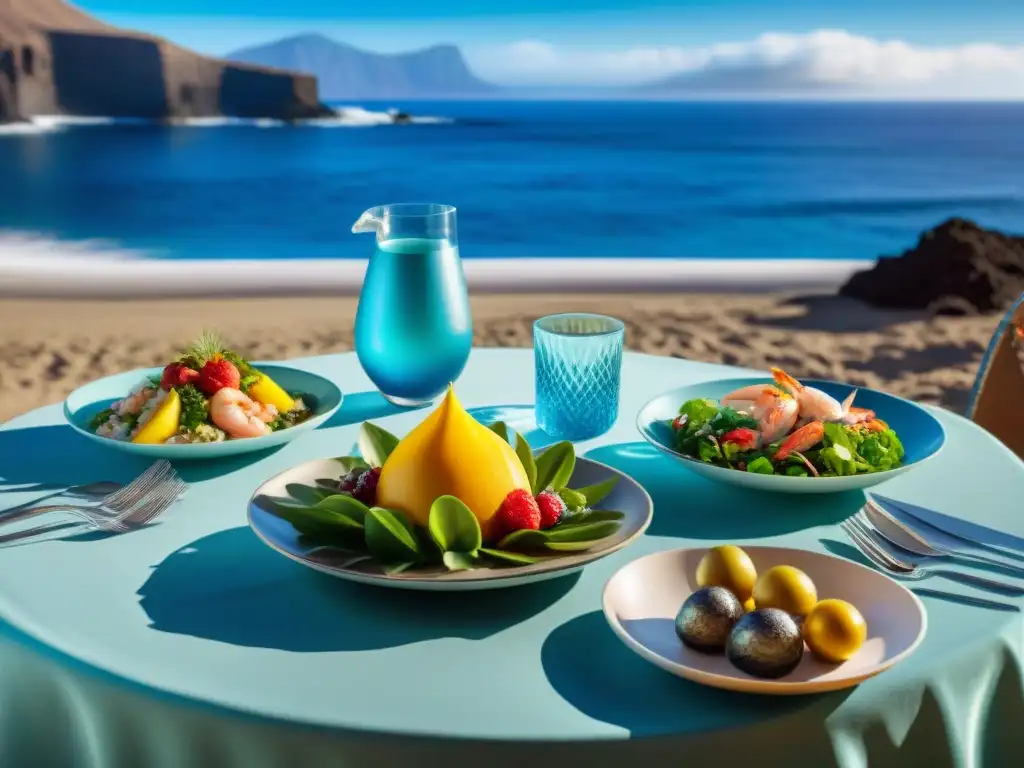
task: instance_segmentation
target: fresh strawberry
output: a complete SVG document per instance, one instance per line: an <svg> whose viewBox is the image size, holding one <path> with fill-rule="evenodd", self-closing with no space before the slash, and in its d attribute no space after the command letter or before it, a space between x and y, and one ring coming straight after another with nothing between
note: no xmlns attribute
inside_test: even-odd
<svg viewBox="0 0 1024 768"><path fill-rule="evenodd" d="M566 505L563 499L556 493L552 491L545 491L537 495L536 500L540 513L540 528L545 529L552 527L560 521L566 509Z"/></svg>
<svg viewBox="0 0 1024 768"><path fill-rule="evenodd" d="M171 363L165 367L163 371L160 385L163 390L169 391L173 388L187 385L195 382L199 378L199 373L193 369L181 363Z"/></svg>
<svg viewBox="0 0 1024 768"><path fill-rule="evenodd" d="M381 467L376 467L362 472L351 494L357 499L367 506L374 506L376 502L376 490L381 471Z"/></svg>
<svg viewBox="0 0 1024 768"><path fill-rule="evenodd" d="M218 391L223 388L239 389L241 381L240 373L234 364L223 358L210 359L205 363L199 373L197 385L202 392L208 396L213 396Z"/></svg>
<svg viewBox="0 0 1024 768"><path fill-rule="evenodd" d="M537 502L528 489L515 489L506 496L498 510L495 520L496 524L496 535L503 536L521 529L538 530L541 525L541 512Z"/></svg>

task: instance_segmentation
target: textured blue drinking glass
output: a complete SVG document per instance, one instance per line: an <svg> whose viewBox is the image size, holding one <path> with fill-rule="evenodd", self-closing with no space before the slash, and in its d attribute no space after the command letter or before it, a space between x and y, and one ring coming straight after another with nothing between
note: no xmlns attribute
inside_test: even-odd
<svg viewBox="0 0 1024 768"><path fill-rule="evenodd" d="M536 421L539 428L553 438L574 441L588 439L602 434L610 429L618 417L624 335L624 324L617 319L601 315L581 313L568 313L543 317L534 323Z"/></svg>
<svg viewBox="0 0 1024 768"><path fill-rule="evenodd" d="M472 328L467 289L459 254L454 206L431 204L398 204L375 207L364 212L351 231L376 233L376 251L370 258L360 295L355 323L355 350L362 367L373 383L388 400L403 407L430 404L460 375L467 362L472 343Z"/></svg>

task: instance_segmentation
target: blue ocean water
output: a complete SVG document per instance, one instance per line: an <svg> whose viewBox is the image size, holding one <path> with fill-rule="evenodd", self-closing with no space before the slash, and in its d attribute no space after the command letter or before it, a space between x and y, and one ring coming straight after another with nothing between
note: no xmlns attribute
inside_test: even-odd
<svg viewBox="0 0 1024 768"><path fill-rule="evenodd" d="M911 246L919 232L954 214L1009 231L1024 230L1024 104L892 104L545 102L516 103L495 101L364 105L453 118L451 123L357 128L227 126L175 127L136 125L83 126L41 135L0 136L0 229L31 230L70 240L102 238L164 258L367 258L373 243L349 233L349 226L367 206L395 202L440 202L458 206L462 257L571 256L697 258L873 258Z"/></svg>

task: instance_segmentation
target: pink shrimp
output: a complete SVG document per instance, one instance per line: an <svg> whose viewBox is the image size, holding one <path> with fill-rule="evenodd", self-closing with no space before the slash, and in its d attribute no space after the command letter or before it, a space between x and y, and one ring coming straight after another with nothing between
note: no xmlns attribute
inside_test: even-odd
<svg viewBox="0 0 1024 768"><path fill-rule="evenodd" d="M157 391L155 387L145 387L131 394L114 404L113 408L122 416L129 415L137 415L142 411L146 403L154 396Z"/></svg>
<svg viewBox="0 0 1024 768"><path fill-rule="evenodd" d="M786 438L780 446L774 457L775 461L781 461L794 452L803 452L820 442L824 436L824 424L820 421L813 421L799 428Z"/></svg>
<svg viewBox="0 0 1024 768"><path fill-rule="evenodd" d="M239 438L246 438L263 436L271 432L268 423L277 417L277 408L272 405L263 405L252 400L239 390L225 387L219 390L210 400L210 416L215 425L232 437Z"/></svg>
<svg viewBox="0 0 1024 768"><path fill-rule="evenodd" d="M750 410L751 417L757 421L763 444L771 444L786 434L795 426L799 413L798 402L790 395L768 387L753 403Z"/></svg>
<svg viewBox="0 0 1024 768"><path fill-rule="evenodd" d="M847 408L843 416L840 420L844 425L857 425L867 423L875 419L875 413L873 410L855 407L852 406Z"/></svg>
<svg viewBox="0 0 1024 768"><path fill-rule="evenodd" d="M771 369L775 383L780 387L791 393L797 399L801 418L806 420L837 421L841 420L852 402L852 393L843 404L821 390L804 385L784 371L778 368Z"/></svg>
<svg viewBox="0 0 1024 768"><path fill-rule="evenodd" d="M780 391L772 385L767 383L747 386L734 391L721 398L721 404L749 414L755 401L767 393L777 393Z"/></svg>
<svg viewBox="0 0 1024 768"><path fill-rule="evenodd" d="M796 423L799 413L798 403L792 395L770 384L758 384L741 388L726 395L721 399L721 403L749 415L757 422L760 435L760 443L765 444L771 443L787 433ZM746 435L745 443L753 444L750 437Z"/></svg>

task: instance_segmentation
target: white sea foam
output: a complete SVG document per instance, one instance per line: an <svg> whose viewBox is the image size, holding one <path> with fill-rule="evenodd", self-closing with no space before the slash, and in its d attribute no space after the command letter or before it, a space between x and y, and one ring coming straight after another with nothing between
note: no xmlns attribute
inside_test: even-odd
<svg viewBox="0 0 1024 768"><path fill-rule="evenodd" d="M285 121L266 118L261 118L213 117L193 117L175 119L171 121L172 125L183 127L210 128L233 126L251 126L264 128L281 127L286 125Z"/></svg>
<svg viewBox="0 0 1024 768"><path fill-rule="evenodd" d="M33 123L42 127L57 129L72 126L85 126L108 125L117 123L140 122L146 121L127 119L121 119L109 117L70 116L62 115L49 115L47 116L36 116L30 119Z"/></svg>
<svg viewBox="0 0 1024 768"><path fill-rule="evenodd" d="M0 125L0 136L43 134L61 131L69 127L92 126L104 126L118 124L145 124L149 121L137 119L55 115L42 115L31 117L26 121Z"/></svg>
<svg viewBox="0 0 1024 768"><path fill-rule="evenodd" d="M92 117L53 115L34 116L27 121L0 125L0 136L29 135L51 133L78 126L136 125L156 124L156 121L132 118ZM336 107L336 116L297 121L301 125L329 128L342 127L369 127L396 124L396 117L401 114L398 110L373 111L357 106ZM180 127L213 128L232 126L251 126L261 128L277 128L289 126L287 121L267 118L244 118L220 116L216 117L198 117L173 119L170 124ZM400 121L418 124L444 124L454 122L451 118L436 116L408 116L408 120Z"/></svg>
<svg viewBox="0 0 1024 768"><path fill-rule="evenodd" d="M51 132L58 129L54 126L45 126L30 122L19 122L0 125L0 137L5 136L18 136L39 134Z"/></svg>
<svg viewBox="0 0 1024 768"><path fill-rule="evenodd" d="M411 122L415 124L451 124L455 122L454 119L445 117L435 116L412 116Z"/></svg>
<svg viewBox="0 0 1024 768"><path fill-rule="evenodd" d="M329 259L263 260L216 259L187 261L159 258L103 241L65 242L37 234L0 233L0 297L126 297L242 295L286 295L324 293L358 295L367 265L365 260ZM871 262L850 260L745 259L479 258L462 262L469 289L483 293L546 292L623 292L638 291L718 292L804 290L834 290L854 272L869 267Z"/></svg>
<svg viewBox="0 0 1024 768"><path fill-rule="evenodd" d="M357 106L341 106L335 108L336 117L330 118L323 118L306 121L307 124L323 127L366 127L396 124L396 118L400 115L404 114L408 115L405 122L416 124L441 124L454 122L450 118L431 116L416 116L393 109L383 112L367 110Z"/></svg>

